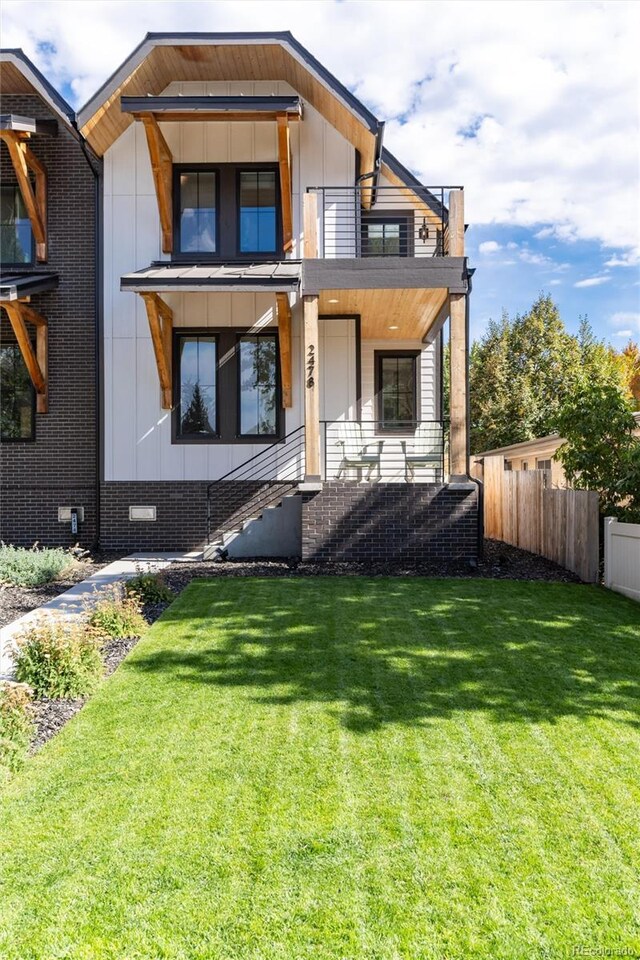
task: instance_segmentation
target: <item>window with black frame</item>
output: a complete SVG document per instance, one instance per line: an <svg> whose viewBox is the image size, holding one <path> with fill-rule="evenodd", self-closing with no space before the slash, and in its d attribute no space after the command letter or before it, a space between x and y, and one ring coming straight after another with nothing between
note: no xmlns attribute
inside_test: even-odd
<svg viewBox="0 0 640 960"><path fill-rule="evenodd" d="M2 185L0 189L0 261L4 266L34 263L34 245L31 225L21 193L17 185Z"/></svg>
<svg viewBox="0 0 640 960"><path fill-rule="evenodd" d="M177 434L181 440L205 441L216 436L218 432L217 417L217 382L218 372L217 341L215 336L185 334L178 336L177 352L178 360L178 387Z"/></svg>
<svg viewBox="0 0 640 960"><path fill-rule="evenodd" d="M237 351L239 403L239 435L244 436L276 436L278 432L278 413L277 340L275 334L244 335L239 339Z"/></svg>
<svg viewBox="0 0 640 960"><path fill-rule="evenodd" d="M1 441L33 440L35 436L35 392L18 344L14 342L0 342L0 437Z"/></svg>
<svg viewBox="0 0 640 960"><path fill-rule="evenodd" d="M379 429L383 431L399 431L413 429L418 421L417 398L417 361L419 354L415 351L400 351L398 352L376 352L376 378L375 389L377 401L377 415Z"/></svg>
<svg viewBox="0 0 640 960"><path fill-rule="evenodd" d="M277 227L277 203L278 199L276 175L275 170L239 170L238 205L239 227L239 252L244 254L249 253L276 253L278 244Z"/></svg>
<svg viewBox="0 0 640 960"><path fill-rule="evenodd" d="M194 170L181 170L179 178L179 253L215 254L217 250L217 172L213 170Z"/></svg>
<svg viewBox="0 0 640 960"><path fill-rule="evenodd" d="M361 253L363 257L372 256L395 256L406 257L411 255L410 244L409 222L406 216L389 214L367 215L362 217L361 224Z"/></svg>

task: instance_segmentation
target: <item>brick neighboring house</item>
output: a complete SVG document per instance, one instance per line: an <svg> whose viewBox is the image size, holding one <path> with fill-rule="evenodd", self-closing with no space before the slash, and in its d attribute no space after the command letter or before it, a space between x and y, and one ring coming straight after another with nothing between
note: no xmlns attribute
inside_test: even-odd
<svg viewBox="0 0 640 960"><path fill-rule="evenodd" d="M57 544L92 543L97 537L96 314L96 210L100 165L74 128L74 112L20 50L0 51L0 137L1 230L0 265L0 540L22 544ZM32 375L43 378L35 390L17 336L31 344ZM72 533L68 509L79 508L80 532Z"/></svg>
<svg viewBox="0 0 640 960"><path fill-rule="evenodd" d="M41 457L42 507L13 512L14 498L23 497L19 452L0 536L19 542L60 542L53 476L77 477L75 505L87 505L79 539L112 548L200 548L236 556L296 555L316 559L474 558L478 547L478 491L468 472L468 300L472 279L464 250L463 188L425 187L383 146L384 125L288 33L245 34L150 34L81 110L67 132L77 152L66 187L67 216L86 245L72 279L71 262L54 264L68 278L49 297L75 286L77 303L98 284L100 314L61 320L58 327L83 346L50 363L48 413L36 413L35 456ZM448 319L451 339L451 407L442 410L442 336ZM83 150L100 161L99 219L85 199L95 187ZM55 429L40 425L59 410L56 453L41 444ZM99 426L93 427L95 360L100 371ZM96 532L95 465L96 441L100 465L99 527ZM29 451L29 441L8 444L11 450ZM94 235L102 256L92 263Z"/></svg>

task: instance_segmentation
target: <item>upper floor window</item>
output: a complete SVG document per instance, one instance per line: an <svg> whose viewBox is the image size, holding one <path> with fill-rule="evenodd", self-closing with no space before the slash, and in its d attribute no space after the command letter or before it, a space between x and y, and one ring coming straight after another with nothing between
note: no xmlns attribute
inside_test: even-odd
<svg viewBox="0 0 640 960"><path fill-rule="evenodd" d="M409 218L405 215L386 212L378 215L364 215L361 222L361 250L362 256L398 256L407 257L413 255L410 241Z"/></svg>
<svg viewBox="0 0 640 960"><path fill-rule="evenodd" d="M35 392L18 344L14 341L0 344L0 437L1 441L32 440L35 436Z"/></svg>
<svg viewBox="0 0 640 960"><path fill-rule="evenodd" d="M177 259L198 260L268 259L282 257L282 234L278 167L272 164L221 164L216 166L198 164L189 166L177 164L174 168L174 250Z"/></svg>
<svg viewBox="0 0 640 960"><path fill-rule="evenodd" d="M3 185L0 189L0 262L5 265L24 264L34 263L34 246L31 225L18 185Z"/></svg>

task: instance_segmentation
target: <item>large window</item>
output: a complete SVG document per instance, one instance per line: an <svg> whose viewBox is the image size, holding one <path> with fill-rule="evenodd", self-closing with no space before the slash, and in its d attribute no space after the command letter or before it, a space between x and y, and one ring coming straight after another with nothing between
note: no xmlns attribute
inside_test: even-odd
<svg viewBox="0 0 640 960"><path fill-rule="evenodd" d="M217 341L215 337L194 335L179 335L178 340L179 398L177 407L178 421L178 436L184 440L207 440L217 435Z"/></svg>
<svg viewBox="0 0 640 960"><path fill-rule="evenodd" d="M406 215L395 215L390 213L375 215L364 215L361 224L361 252L363 257L370 256L399 256L406 257L412 255L410 244L409 220Z"/></svg>
<svg viewBox="0 0 640 960"><path fill-rule="evenodd" d="M282 256L282 236L280 206L279 176L277 166L266 164L219 164L214 167L204 164L187 166L174 165L174 257L192 262L243 259L270 259Z"/></svg>
<svg viewBox="0 0 640 960"><path fill-rule="evenodd" d="M1 441L32 440L35 435L35 392L21 354L18 344L14 342L0 343L0 437Z"/></svg>
<svg viewBox="0 0 640 960"><path fill-rule="evenodd" d="M419 355L417 351L400 351L396 352L375 352L376 378L375 386L377 401L377 418L379 422L379 429L389 431L411 429L418 420L417 399L417 359Z"/></svg>
<svg viewBox="0 0 640 960"><path fill-rule="evenodd" d="M214 330L177 331L174 340L174 393L173 434L175 442L235 442L276 439L282 435L281 397L278 364L278 339L275 331L242 332L230 327Z"/></svg>
<svg viewBox="0 0 640 960"><path fill-rule="evenodd" d="M14 185L3 185L0 189L0 261L3 265L26 264L32 263L34 259L34 247L31 226L19 188Z"/></svg>

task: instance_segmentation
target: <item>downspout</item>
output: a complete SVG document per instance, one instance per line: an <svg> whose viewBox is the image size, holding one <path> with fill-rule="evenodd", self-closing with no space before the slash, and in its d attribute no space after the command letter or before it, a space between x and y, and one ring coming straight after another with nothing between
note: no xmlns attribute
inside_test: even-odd
<svg viewBox="0 0 640 960"><path fill-rule="evenodd" d="M101 429L102 397L101 393L102 385L101 371L102 363L103 297L102 258L102 198L103 184L101 159L88 150L86 142L78 129L76 119L73 123L83 154L94 177L95 184L94 197L94 311L95 315L94 332L94 352L95 358L94 379L95 401L95 506L96 528L95 542L99 547L101 526L102 433Z"/></svg>

